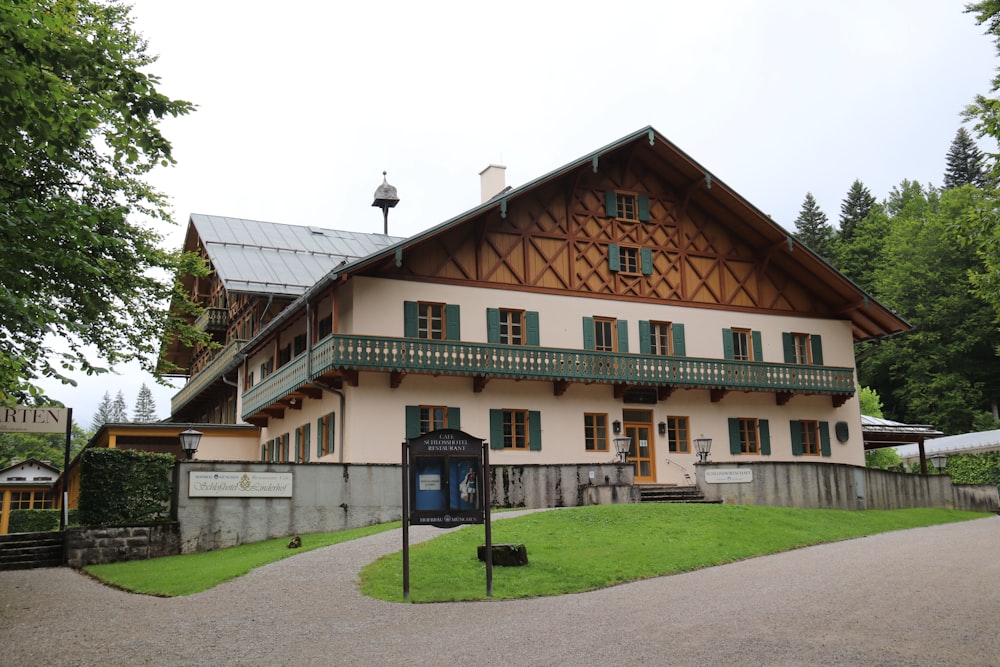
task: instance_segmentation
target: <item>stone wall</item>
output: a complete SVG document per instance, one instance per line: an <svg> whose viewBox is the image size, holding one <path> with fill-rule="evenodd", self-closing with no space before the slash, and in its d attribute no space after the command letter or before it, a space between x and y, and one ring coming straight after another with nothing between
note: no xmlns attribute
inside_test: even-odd
<svg viewBox="0 0 1000 667"><path fill-rule="evenodd" d="M71 527L66 529L65 534L66 563L71 567L80 568L89 565L135 560L141 560L180 553L180 534L179 525L174 523L149 526L117 527Z"/></svg>
<svg viewBox="0 0 1000 667"><path fill-rule="evenodd" d="M796 462L755 462L739 463L718 463L700 464L696 466L697 483L707 499L726 503L811 508L850 509L892 509L930 507L992 512L1000 511L1000 499L996 485L954 485L947 475L922 475L906 474L839 464ZM705 477L722 473L728 470L739 471L733 478L752 477L749 481L715 483L707 482Z"/></svg>
<svg viewBox="0 0 1000 667"><path fill-rule="evenodd" d="M402 470L400 465L361 465L314 463L295 464L179 461L176 471L176 517L179 521L181 550L185 553L203 551L290 535L341 530L401 519ZM491 466L493 507L551 507L638 502L638 490L632 487L632 468L604 464L596 465ZM292 498L196 497L189 496L188 480L190 471L293 473L294 477Z"/></svg>

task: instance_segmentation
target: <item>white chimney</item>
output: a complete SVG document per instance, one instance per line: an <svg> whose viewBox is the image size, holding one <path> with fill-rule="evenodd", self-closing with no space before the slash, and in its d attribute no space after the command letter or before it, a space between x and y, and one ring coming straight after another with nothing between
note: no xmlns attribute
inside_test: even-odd
<svg viewBox="0 0 1000 667"><path fill-rule="evenodd" d="M480 172L481 182L481 193L482 203L487 202L506 188L505 179L505 166L491 164Z"/></svg>

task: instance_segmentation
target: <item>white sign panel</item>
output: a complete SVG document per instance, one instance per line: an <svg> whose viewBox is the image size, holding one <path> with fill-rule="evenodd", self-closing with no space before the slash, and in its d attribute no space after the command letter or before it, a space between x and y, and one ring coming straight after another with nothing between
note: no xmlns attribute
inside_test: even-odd
<svg viewBox="0 0 1000 667"><path fill-rule="evenodd" d="M48 407L39 408L20 406L8 408L0 408L0 432L31 433L65 433L67 429L68 413L68 408Z"/></svg>
<svg viewBox="0 0 1000 667"><path fill-rule="evenodd" d="M422 474L418 476L418 489L422 491L441 490L441 476L433 474Z"/></svg>
<svg viewBox="0 0 1000 667"><path fill-rule="evenodd" d="M706 470L705 475L705 483L744 483L753 481L753 473L751 468L740 468L738 469L714 469Z"/></svg>
<svg viewBox="0 0 1000 667"><path fill-rule="evenodd" d="M292 497L293 483L293 473L243 472L193 471L189 472L189 497Z"/></svg>

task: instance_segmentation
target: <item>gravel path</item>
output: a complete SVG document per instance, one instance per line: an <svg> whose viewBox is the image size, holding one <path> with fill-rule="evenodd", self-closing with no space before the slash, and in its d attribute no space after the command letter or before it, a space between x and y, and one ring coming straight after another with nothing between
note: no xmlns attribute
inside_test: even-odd
<svg viewBox="0 0 1000 667"><path fill-rule="evenodd" d="M400 549L399 530L302 554L261 568L244 577L191 597L164 599L133 595L108 588L67 568L0 573L0 664L20 667L78 665L519 665L1000 665L1000 517L896 532L809 548L582 594L526 600L439 604L395 604L361 597L356 584L359 568L382 554ZM440 534L435 528L413 527L413 542Z"/></svg>

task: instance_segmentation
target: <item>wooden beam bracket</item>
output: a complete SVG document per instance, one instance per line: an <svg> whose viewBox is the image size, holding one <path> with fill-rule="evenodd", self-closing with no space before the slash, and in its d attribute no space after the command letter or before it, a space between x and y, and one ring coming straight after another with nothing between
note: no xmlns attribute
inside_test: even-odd
<svg viewBox="0 0 1000 667"><path fill-rule="evenodd" d="M715 403L719 402L727 395L728 391L727 389L715 388L710 390L711 400L712 403Z"/></svg>

